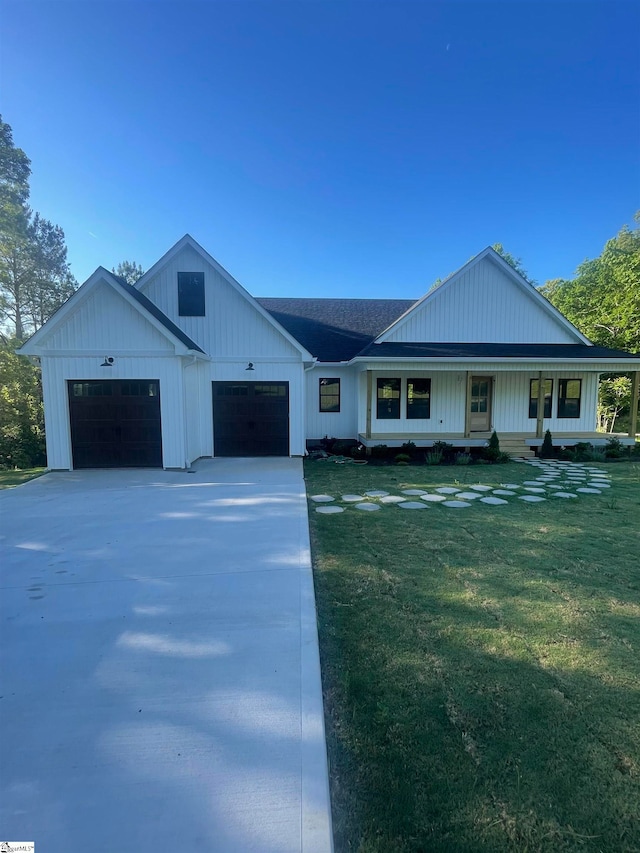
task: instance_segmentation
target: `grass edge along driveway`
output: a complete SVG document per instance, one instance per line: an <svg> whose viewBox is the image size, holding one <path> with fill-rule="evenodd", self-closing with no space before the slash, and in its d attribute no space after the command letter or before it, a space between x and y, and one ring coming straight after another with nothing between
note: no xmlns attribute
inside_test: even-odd
<svg viewBox="0 0 640 853"><path fill-rule="evenodd" d="M352 507L338 515L321 515L309 504L337 853L345 851L638 851L640 840L640 464L626 463L599 466L613 475L607 494L529 504L517 500L500 507L478 506L462 511L435 506L418 513L387 506L378 512L359 512ZM530 466L512 464L463 469L336 466L308 461L305 468L308 494L361 494L368 489L432 488L456 482L498 484L533 479Z"/></svg>

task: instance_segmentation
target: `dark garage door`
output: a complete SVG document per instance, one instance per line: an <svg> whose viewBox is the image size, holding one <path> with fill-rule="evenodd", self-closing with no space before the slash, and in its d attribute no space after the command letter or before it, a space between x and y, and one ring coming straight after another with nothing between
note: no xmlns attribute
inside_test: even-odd
<svg viewBox="0 0 640 853"><path fill-rule="evenodd" d="M213 382L214 452L216 456L289 456L289 382Z"/></svg>
<svg viewBox="0 0 640 853"><path fill-rule="evenodd" d="M159 384L158 380L113 380L95 381L73 380L68 382L71 435L74 468L149 467L162 467L162 452Z"/></svg>

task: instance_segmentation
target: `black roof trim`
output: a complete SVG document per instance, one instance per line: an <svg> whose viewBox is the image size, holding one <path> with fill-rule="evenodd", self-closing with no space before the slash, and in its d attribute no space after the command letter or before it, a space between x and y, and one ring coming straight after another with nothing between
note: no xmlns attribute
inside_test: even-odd
<svg viewBox="0 0 640 853"><path fill-rule="evenodd" d="M358 357L393 358L438 358L445 359L468 358L507 358L520 359L527 358L563 360L572 359L616 359L621 360L640 359L640 353L634 354L620 350L582 344L495 343L463 343L449 342L445 343L399 342L384 342L379 344L372 343L358 353Z"/></svg>
<svg viewBox="0 0 640 853"><path fill-rule="evenodd" d="M121 277L113 273L108 274L121 286L123 290L133 298L143 307L169 331L189 349L200 353L205 354L203 350L182 330L154 304L151 300Z"/></svg>

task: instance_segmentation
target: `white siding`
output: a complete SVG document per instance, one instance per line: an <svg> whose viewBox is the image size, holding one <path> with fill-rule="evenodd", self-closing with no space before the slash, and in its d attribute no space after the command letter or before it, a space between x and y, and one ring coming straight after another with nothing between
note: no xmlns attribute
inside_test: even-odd
<svg viewBox="0 0 640 853"><path fill-rule="evenodd" d="M552 398L552 418L544 418L544 430L548 429L553 433L585 432L596 430L596 424L598 375L580 372L563 370L561 371L544 371L544 379L553 379ZM530 385L530 379L538 379L538 372L516 373L504 373L496 374L494 386L494 395L493 418L495 427L498 432L536 432L536 420L528 417ZM581 414L579 418L557 418L558 404L559 379L581 379Z"/></svg>
<svg viewBox="0 0 640 853"><path fill-rule="evenodd" d="M385 339L391 341L422 342L488 342L535 343L575 343L579 340L540 305L534 294L530 295L488 258L484 258L471 266L455 280L437 290Z"/></svg>
<svg viewBox="0 0 640 853"><path fill-rule="evenodd" d="M354 370L342 367L319 366L306 373L306 434L308 439L317 440L327 436L337 438L355 438L357 434L357 417L358 377ZM340 413L328 413L319 411L319 378L335 378L340 378Z"/></svg>
<svg viewBox="0 0 640 853"><path fill-rule="evenodd" d="M206 352L214 357L246 359L252 361L259 357L288 357L301 360L299 351L240 293L198 253L190 247L185 247L172 258L145 286L143 292L194 341ZM180 317L178 311L177 275L178 271L191 272L205 272L205 317Z"/></svg>
<svg viewBox="0 0 640 853"><path fill-rule="evenodd" d="M173 346L166 336L155 328L135 307L131 305L107 283L98 283L85 298L80 301L75 310L62 324L43 340L41 346L50 351L59 350L89 351L104 350L105 355L114 355L120 351L173 351Z"/></svg>
<svg viewBox="0 0 640 853"><path fill-rule="evenodd" d="M211 397L209 377L210 366L207 362L197 361L184 367L185 410L186 422L187 460L189 465L199 458L213 455L213 440L211 426Z"/></svg>
<svg viewBox="0 0 640 853"><path fill-rule="evenodd" d="M42 357L43 389L47 446L47 465L53 469L72 469L72 462L67 381L77 379L101 380L108 379L157 379L160 383L160 393L163 453L163 467L168 468L183 468L187 462L187 452L185 442L185 420L181 365L178 358L149 357L117 358L111 368L100 368L98 359L82 357Z"/></svg>

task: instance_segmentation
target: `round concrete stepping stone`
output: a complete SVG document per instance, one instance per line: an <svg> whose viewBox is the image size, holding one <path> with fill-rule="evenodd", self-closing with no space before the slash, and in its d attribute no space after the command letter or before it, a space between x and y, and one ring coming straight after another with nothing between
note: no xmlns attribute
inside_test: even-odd
<svg viewBox="0 0 640 853"><path fill-rule="evenodd" d="M523 488L525 491L538 494L545 494L546 490L545 489L540 487L527 486Z"/></svg>
<svg viewBox="0 0 640 853"><path fill-rule="evenodd" d="M393 495L389 495L380 498L380 503L387 504L398 504L402 502L405 502L405 498L398 496Z"/></svg>
<svg viewBox="0 0 640 853"><path fill-rule="evenodd" d="M311 500L318 503L327 503L332 502L336 499L331 496L320 494L311 496Z"/></svg>
<svg viewBox="0 0 640 853"><path fill-rule="evenodd" d="M419 489L405 489L407 490L402 490L402 494L410 496L418 496L422 495L426 493L425 490Z"/></svg>
<svg viewBox="0 0 640 853"><path fill-rule="evenodd" d="M583 488L577 488L576 491L581 493L590 494L601 494L601 491L598 489L586 487L581 487Z"/></svg>
<svg viewBox="0 0 640 853"><path fill-rule="evenodd" d="M591 472L591 477L599 479L610 479L610 474L602 472Z"/></svg>
<svg viewBox="0 0 640 853"><path fill-rule="evenodd" d="M382 490L368 490L370 491L365 491L364 495L371 497L384 497L389 495L389 492Z"/></svg>
<svg viewBox="0 0 640 853"><path fill-rule="evenodd" d="M589 482L588 481L587 486L591 488L603 489L607 489L611 488L611 484L606 482L602 482L598 480L595 481Z"/></svg>
<svg viewBox="0 0 640 853"><path fill-rule="evenodd" d="M537 495L520 495L518 499L529 502L540 502L546 499Z"/></svg>
<svg viewBox="0 0 640 853"><path fill-rule="evenodd" d="M472 506L472 504L463 501L455 500L447 500L441 505L444 506L454 508L468 508Z"/></svg>
<svg viewBox="0 0 640 853"><path fill-rule="evenodd" d="M491 491L492 487L487 485L477 484L475 485L470 485L469 488L476 491L483 492Z"/></svg>
<svg viewBox="0 0 640 853"><path fill-rule="evenodd" d="M363 495L345 494L341 496L343 501L351 503L362 502L364 499Z"/></svg>
<svg viewBox="0 0 640 853"><path fill-rule="evenodd" d="M434 490L440 494L451 495L456 494L461 490L457 488L451 487L439 487Z"/></svg>
<svg viewBox="0 0 640 853"><path fill-rule="evenodd" d="M362 511L369 511L367 512L375 511L379 511L380 507L376 504L368 503L359 503L355 504L355 508Z"/></svg>
<svg viewBox="0 0 640 853"><path fill-rule="evenodd" d="M324 514L333 514L340 513L344 512L344 508L336 506L321 506L316 508L316 512Z"/></svg>
<svg viewBox="0 0 640 853"><path fill-rule="evenodd" d="M512 490L502 489L494 489L493 492L494 495L511 496L516 495L516 492Z"/></svg>
<svg viewBox="0 0 640 853"><path fill-rule="evenodd" d="M441 502L446 501L446 496L438 494L425 494L421 496L421 500L428 502Z"/></svg>
<svg viewBox="0 0 640 853"><path fill-rule="evenodd" d="M536 480L532 481L525 481L523 482L523 486L529 486L534 487L539 485L539 480Z"/></svg>
<svg viewBox="0 0 640 853"><path fill-rule="evenodd" d="M505 484L500 484L501 488L512 489L516 489L520 488L520 484L507 483Z"/></svg>
<svg viewBox="0 0 640 853"><path fill-rule="evenodd" d="M547 489L554 490L560 490L564 489L565 485L566 484L552 483L554 484L550 483L546 486Z"/></svg>
<svg viewBox="0 0 640 853"><path fill-rule="evenodd" d="M480 497L480 502L490 505L504 505L509 503L502 499L495 497Z"/></svg>
<svg viewBox="0 0 640 853"><path fill-rule="evenodd" d="M474 492L460 492L456 494L456 499L467 500L472 500L477 499L481 497L480 493Z"/></svg>
<svg viewBox="0 0 640 853"><path fill-rule="evenodd" d="M404 501L398 504L399 507L405 509L409 510L413 510L426 509L427 508L426 504L420 502L414 501Z"/></svg>
<svg viewBox="0 0 640 853"><path fill-rule="evenodd" d="M578 496L573 493L562 491L554 491L551 496L556 497L567 499L570 498L577 498Z"/></svg>

